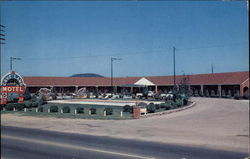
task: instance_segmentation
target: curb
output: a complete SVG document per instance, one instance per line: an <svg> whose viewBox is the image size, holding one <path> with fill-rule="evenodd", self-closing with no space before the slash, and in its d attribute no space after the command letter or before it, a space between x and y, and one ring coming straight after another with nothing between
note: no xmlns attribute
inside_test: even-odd
<svg viewBox="0 0 250 159"><path fill-rule="evenodd" d="M194 107L196 103L194 102L192 102L191 105L176 109L166 111L150 114L144 115L139 117L139 119L151 117L155 116L159 116L172 113L181 111Z"/></svg>

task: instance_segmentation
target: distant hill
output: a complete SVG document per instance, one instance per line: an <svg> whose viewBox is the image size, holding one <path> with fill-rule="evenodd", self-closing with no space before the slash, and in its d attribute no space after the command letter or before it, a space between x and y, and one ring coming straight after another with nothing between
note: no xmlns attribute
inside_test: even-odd
<svg viewBox="0 0 250 159"><path fill-rule="evenodd" d="M103 76L98 74L92 73L85 73L81 74L75 74L69 77L105 77Z"/></svg>

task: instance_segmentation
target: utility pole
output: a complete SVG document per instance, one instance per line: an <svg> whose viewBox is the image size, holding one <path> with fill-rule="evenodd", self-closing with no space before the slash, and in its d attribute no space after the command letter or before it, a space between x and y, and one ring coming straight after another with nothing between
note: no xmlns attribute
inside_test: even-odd
<svg viewBox="0 0 250 159"><path fill-rule="evenodd" d="M211 71L213 75L214 71L213 62L211 65Z"/></svg>
<svg viewBox="0 0 250 159"><path fill-rule="evenodd" d="M2 59L2 45L5 44L5 33L4 35L5 30L3 29L7 28L5 26L0 24L0 63L1 63L0 66L0 77L2 77L2 61L1 61Z"/></svg>
<svg viewBox="0 0 250 159"><path fill-rule="evenodd" d="M173 48L173 67L174 77L173 82L174 80L174 92L176 89L176 81L175 68L175 52L176 48L174 46Z"/></svg>
<svg viewBox="0 0 250 159"><path fill-rule="evenodd" d="M21 60L21 58L10 57L10 71L14 70L12 69L13 63L12 65L13 62L11 61L17 60Z"/></svg>
<svg viewBox="0 0 250 159"><path fill-rule="evenodd" d="M113 95L114 92L113 81L113 61L118 60L123 60L120 58L115 58L111 57L111 87L112 91L111 89Z"/></svg>

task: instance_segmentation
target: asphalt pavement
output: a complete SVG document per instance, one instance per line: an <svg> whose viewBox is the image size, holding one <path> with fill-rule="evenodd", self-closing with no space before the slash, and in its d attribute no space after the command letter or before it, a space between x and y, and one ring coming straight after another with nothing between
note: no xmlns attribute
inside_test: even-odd
<svg viewBox="0 0 250 159"><path fill-rule="evenodd" d="M97 136L66 133L27 128L22 128L6 126L1 126L1 157L4 159L131 159L135 158L142 159L150 159L154 158L161 159L242 159L248 155L246 154L237 152L216 150L204 148L192 147L169 144L166 144L154 142L114 138L105 136Z"/></svg>

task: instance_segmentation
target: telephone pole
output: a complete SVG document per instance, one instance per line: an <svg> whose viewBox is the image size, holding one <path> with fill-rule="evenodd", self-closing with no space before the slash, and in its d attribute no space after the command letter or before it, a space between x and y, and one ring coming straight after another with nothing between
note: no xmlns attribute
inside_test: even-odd
<svg viewBox="0 0 250 159"><path fill-rule="evenodd" d="M213 75L214 71L213 62L211 65L211 71Z"/></svg>
<svg viewBox="0 0 250 159"><path fill-rule="evenodd" d="M113 61L118 60L123 60L121 58L117 58L111 57L111 90L113 95L114 91L113 80Z"/></svg>
<svg viewBox="0 0 250 159"><path fill-rule="evenodd" d="M21 60L21 58L10 57L10 71L14 70L13 69L13 61L16 60Z"/></svg>
<svg viewBox="0 0 250 159"><path fill-rule="evenodd" d="M174 86L173 90L176 91L176 79L175 66L175 52L176 48L174 46L173 49L173 70L174 76L173 80L174 82Z"/></svg>

